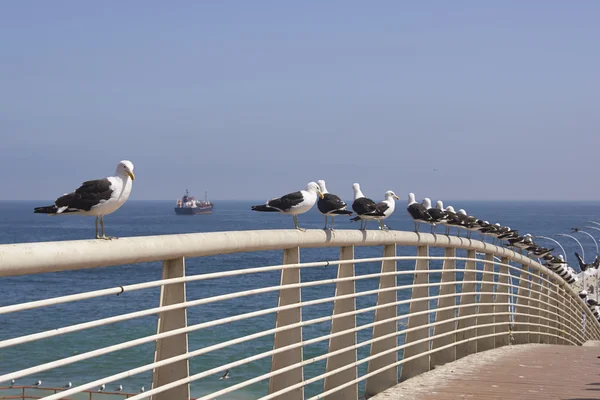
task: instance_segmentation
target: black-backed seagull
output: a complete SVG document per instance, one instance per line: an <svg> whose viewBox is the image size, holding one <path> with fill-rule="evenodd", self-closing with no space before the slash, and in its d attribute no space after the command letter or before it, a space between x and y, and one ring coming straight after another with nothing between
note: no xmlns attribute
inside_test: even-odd
<svg viewBox="0 0 600 400"><path fill-rule="evenodd" d="M377 204L371 199L364 196L362 192L358 183L354 183L353 185L354 196L354 200L352 206L353 211L358 215L350 220L354 221L361 220L361 225L360 230L366 230L367 220L372 220L385 216L382 212L377 209Z"/></svg>
<svg viewBox="0 0 600 400"><path fill-rule="evenodd" d="M325 215L325 224L324 229L327 229L328 218L331 217L331 231L334 227L334 217L337 215L351 215L353 211L346 210L347 204L338 196L327 191L326 185L324 180L318 180L317 182L320 188L321 193L323 194L323 198L319 198L317 202L317 207L321 214Z"/></svg>
<svg viewBox="0 0 600 400"><path fill-rule="evenodd" d="M435 208L432 207L430 198L424 198L422 203L431 217L433 218L434 225L432 225L433 233L435 233L436 228L438 224L441 225L445 225L447 222L447 218L446 214L444 210L443 203L442 201L438 200Z"/></svg>
<svg viewBox="0 0 600 400"><path fill-rule="evenodd" d="M420 223L424 222L435 226L435 224L432 217L424 206L416 201L414 193L409 193L408 198L408 202L407 211L411 217L414 221L414 226L415 232L419 232Z"/></svg>
<svg viewBox="0 0 600 400"><path fill-rule="evenodd" d="M446 233L448 236L449 232L450 226L455 226L457 229L457 234L460 238L460 227L464 226L464 222L463 215L459 214L454 210L453 206L447 206L445 210L447 217Z"/></svg>
<svg viewBox="0 0 600 400"><path fill-rule="evenodd" d="M38 207L34 208L34 213L41 213L53 215L86 215L95 216L96 239L111 239L115 237L106 236L104 229L104 216L112 213L119 209L128 199L132 189L132 183L135 178L133 171L134 167L132 163L126 159L118 163L115 174L116 175L102 179L86 181L77 189L73 192L65 194L56 199L54 205ZM98 226L99 219L100 221L102 235L99 235Z"/></svg>
<svg viewBox="0 0 600 400"><path fill-rule="evenodd" d="M384 200L380 202L376 205L377 212L384 214L381 216L377 216L373 219L378 220L381 230L384 230L388 229L383 223L382 221L390 216L394 212L395 208L395 200L399 200L399 198L392 190L387 190L384 196Z"/></svg>
<svg viewBox="0 0 600 400"><path fill-rule="evenodd" d="M297 214L298 215L305 213L311 209L317 201L317 197L323 198L324 197L320 190L319 185L314 182L309 182L306 187L306 189L290 193L278 198L273 198L267 201L265 204L252 206L251 208L253 211L264 212L277 212L293 216L294 225L297 230L305 231L298 226Z"/></svg>
<svg viewBox="0 0 600 400"><path fill-rule="evenodd" d="M221 380L225 379L229 379L230 372L228 368L224 373L219 379Z"/></svg>

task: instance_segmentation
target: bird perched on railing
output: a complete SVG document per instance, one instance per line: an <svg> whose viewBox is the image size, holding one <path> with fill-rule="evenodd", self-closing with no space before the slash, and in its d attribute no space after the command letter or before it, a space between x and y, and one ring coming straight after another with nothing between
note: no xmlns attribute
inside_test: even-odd
<svg viewBox="0 0 600 400"><path fill-rule="evenodd" d="M224 373L219 379L221 380L225 379L229 379L229 376L230 372L228 368Z"/></svg>
<svg viewBox="0 0 600 400"><path fill-rule="evenodd" d="M319 198L317 202L317 207L320 213L325 216L325 225L323 229L327 230L328 217L331 217L331 226L330 230L333 230L334 226L334 217L338 215L352 215L352 211L346 210L347 204L338 196L327 191L326 185L324 180L318 180L317 182L323 195L323 198Z"/></svg>
<svg viewBox="0 0 600 400"><path fill-rule="evenodd" d="M33 384L33 386L38 387L40 387L42 383L42 380L39 380Z"/></svg>
<svg viewBox="0 0 600 400"><path fill-rule="evenodd" d="M464 226L464 219L462 214L458 214L454 209L453 206L447 206L445 210L447 218L446 227L446 234L449 234L449 230L451 226L455 226L457 230L457 234L460 238L460 228Z"/></svg>
<svg viewBox="0 0 600 400"><path fill-rule="evenodd" d="M71 388L72 386L72 382L67 382L69 383L62 387L65 388Z"/></svg>
<svg viewBox="0 0 600 400"><path fill-rule="evenodd" d="M546 248L542 247L532 246L533 247L530 251L528 248L529 255L531 256L532 255L536 257L537 258L542 258L554 251L554 248Z"/></svg>
<svg viewBox="0 0 600 400"><path fill-rule="evenodd" d="M446 225L448 218L444 209L443 202L439 200L436 203L436 207L433 209L430 198L424 198L422 204L432 218L432 233L435 233L437 225Z"/></svg>
<svg viewBox="0 0 600 400"><path fill-rule="evenodd" d="M101 392L105 390L106 385L104 384L102 384L98 389L97 391Z"/></svg>
<svg viewBox="0 0 600 400"><path fill-rule="evenodd" d="M414 228L416 233L419 233L420 224L424 222L425 223L435 226L433 219L424 205L416 201L414 193L409 193L408 198L408 202L407 211L413 220L414 222Z"/></svg>
<svg viewBox="0 0 600 400"><path fill-rule="evenodd" d="M104 225L104 217L118 210L128 199L132 189L132 183L135 178L133 172L134 166L129 160L123 160L118 163L115 174L116 175L102 179L85 181L80 187L73 192L65 194L56 199L54 204L50 206L35 207L34 213L42 213L52 215L84 215L95 216L96 239L111 239L115 237L105 236ZM102 235L99 235L98 226L98 222L100 222Z"/></svg>
<svg viewBox="0 0 600 400"><path fill-rule="evenodd" d="M469 216L464 209L460 209L457 214L462 215L463 221L463 228L467 230L467 238L471 239L471 232L476 231L478 231L481 227L478 222L478 218L477 218L473 216Z"/></svg>
<svg viewBox="0 0 600 400"><path fill-rule="evenodd" d="M388 229L383 223L382 221L390 216L394 212L395 208L395 200L399 199L397 195L393 191L387 190L384 196L384 200L376 204L374 210L370 212L362 214L357 217L351 218L351 221L356 221L360 219L365 219L365 230L366 228L366 222L368 219L377 220L379 223L381 231ZM358 200L360 201L360 197Z"/></svg>
<svg viewBox="0 0 600 400"><path fill-rule="evenodd" d="M120 383L120 385L116 387L114 391L117 392L121 392L123 389L123 387Z"/></svg>
<svg viewBox="0 0 600 400"><path fill-rule="evenodd" d="M372 199L365 197L360 188L360 185L357 183L353 183L352 187L354 192L354 200L352 204L352 209L358 215L355 217L349 220L354 221L361 220L361 225L360 230L366 230L366 225L368 220L374 220L378 217L383 217L384 213L377 209L377 204Z"/></svg>
<svg viewBox="0 0 600 400"><path fill-rule="evenodd" d="M309 182L306 187L306 189L290 193L278 198L273 198L267 201L265 204L252 206L251 208L253 211L264 212L278 212L284 214L292 215L294 223L295 229L303 231L304 229L299 228L298 223L297 216L301 214L305 213L311 209L317 201L317 197L322 198L324 197L320 190L319 185L314 182Z"/></svg>

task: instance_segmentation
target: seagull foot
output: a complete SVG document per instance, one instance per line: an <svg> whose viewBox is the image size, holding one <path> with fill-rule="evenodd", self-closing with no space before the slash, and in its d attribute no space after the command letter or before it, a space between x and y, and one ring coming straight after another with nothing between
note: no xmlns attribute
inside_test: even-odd
<svg viewBox="0 0 600 400"><path fill-rule="evenodd" d="M96 236L97 239L108 240L118 239L118 237L112 236L108 236L102 235L104 236Z"/></svg>
<svg viewBox="0 0 600 400"><path fill-rule="evenodd" d="M307 230L304 228L297 227L296 229L299 231L304 232Z"/></svg>

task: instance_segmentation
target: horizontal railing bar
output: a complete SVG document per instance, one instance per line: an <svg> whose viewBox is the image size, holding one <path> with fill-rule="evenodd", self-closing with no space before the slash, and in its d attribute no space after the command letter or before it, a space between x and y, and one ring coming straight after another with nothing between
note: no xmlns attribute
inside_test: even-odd
<svg viewBox="0 0 600 400"><path fill-rule="evenodd" d="M63 296L0 307L0 315L9 313L71 302L116 294L181 283L229 277L233 276L276 271L287 269L320 267L334 265L355 264L385 261L441 260L474 261L508 267L518 271L523 271L519 268L511 265L498 262L464 257L422 256L396 256L392 257L379 257L348 260L336 260L306 263L286 264L219 272L215 273L200 274L177 278L164 279L136 284L126 285ZM427 272L436 274L441 273L443 269L434 269ZM412 270L398 271L399 274L414 274ZM533 272L525 271L528 275L533 276ZM465 269L457 269L461 273Z"/></svg>
<svg viewBox="0 0 600 400"><path fill-rule="evenodd" d="M240 297L246 292L239 292L232 294L216 296L203 299L154 308L88 322L28 335L0 341L0 348L3 348L33 341L57 336L82 330L154 314L181 308L188 308L209 303L231 298ZM430 283L423 286L405 285L385 289L387 290L406 290L415 287L426 287L478 282L454 281L456 282ZM317 285L323 282L328 282L329 280L319 281L306 282L294 285L281 285L261 289L264 291L273 291L292 286L298 286L303 287ZM398 272L392 272L390 273L362 275L346 278L341 278L335 279L336 283L342 281L348 281L360 279L369 279L386 275L394 275ZM357 297L380 293L380 289L371 291L360 292L346 296L350 297ZM319 299L310 305L319 304L330 301L334 301L337 297L332 297L324 299ZM281 311L275 308L253 316L263 315L272 312ZM485 271L485 273L494 275L507 276L504 274L493 271ZM293 308L309 305L305 303L298 303L290 306ZM509 284L497 283L500 285L505 285L515 289L519 287ZM257 294L261 293L251 293L245 295ZM338 299L343 298L338 296Z"/></svg>
<svg viewBox="0 0 600 400"><path fill-rule="evenodd" d="M447 247L480 251L511 259L537 269L545 268L535 261L512 250L481 241L458 237L399 231L375 231L341 230L330 232L319 230L309 230L302 232L295 230L256 230L252 231L233 231L122 238L111 241L85 240L56 242L44 242L0 245L0 276L11 276L140 263L174 259L259 251L278 250L289 248L316 248L350 246L378 246L383 245ZM52 260L50 266L48 260Z"/></svg>

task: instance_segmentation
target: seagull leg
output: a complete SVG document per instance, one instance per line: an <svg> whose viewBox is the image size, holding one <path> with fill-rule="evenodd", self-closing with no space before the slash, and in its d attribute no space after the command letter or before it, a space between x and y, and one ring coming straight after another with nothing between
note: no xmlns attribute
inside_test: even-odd
<svg viewBox="0 0 600 400"><path fill-rule="evenodd" d="M298 226L297 215L293 215L293 217L295 228L296 229L300 231L305 231L305 229L301 228Z"/></svg>
<svg viewBox="0 0 600 400"><path fill-rule="evenodd" d="M98 216L96 216L95 223L95 230L96 234L95 235L96 239L100 239L98 228Z"/></svg>
<svg viewBox="0 0 600 400"><path fill-rule="evenodd" d="M328 218L326 214L325 216L325 224L323 229L326 230L327 230L327 226Z"/></svg>
<svg viewBox="0 0 600 400"><path fill-rule="evenodd" d="M109 240L116 239L116 237L112 236L107 236L105 235L104 222L103 216L100 216L100 220L102 236L101 234L100 239Z"/></svg>
<svg viewBox="0 0 600 400"><path fill-rule="evenodd" d="M333 216L331 217L332 223L330 230L333 231L334 229L334 218Z"/></svg>
<svg viewBox="0 0 600 400"><path fill-rule="evenodd" d="M381 230L386 230L382 221L383 220L378 220L380 227Z"/></svg>

